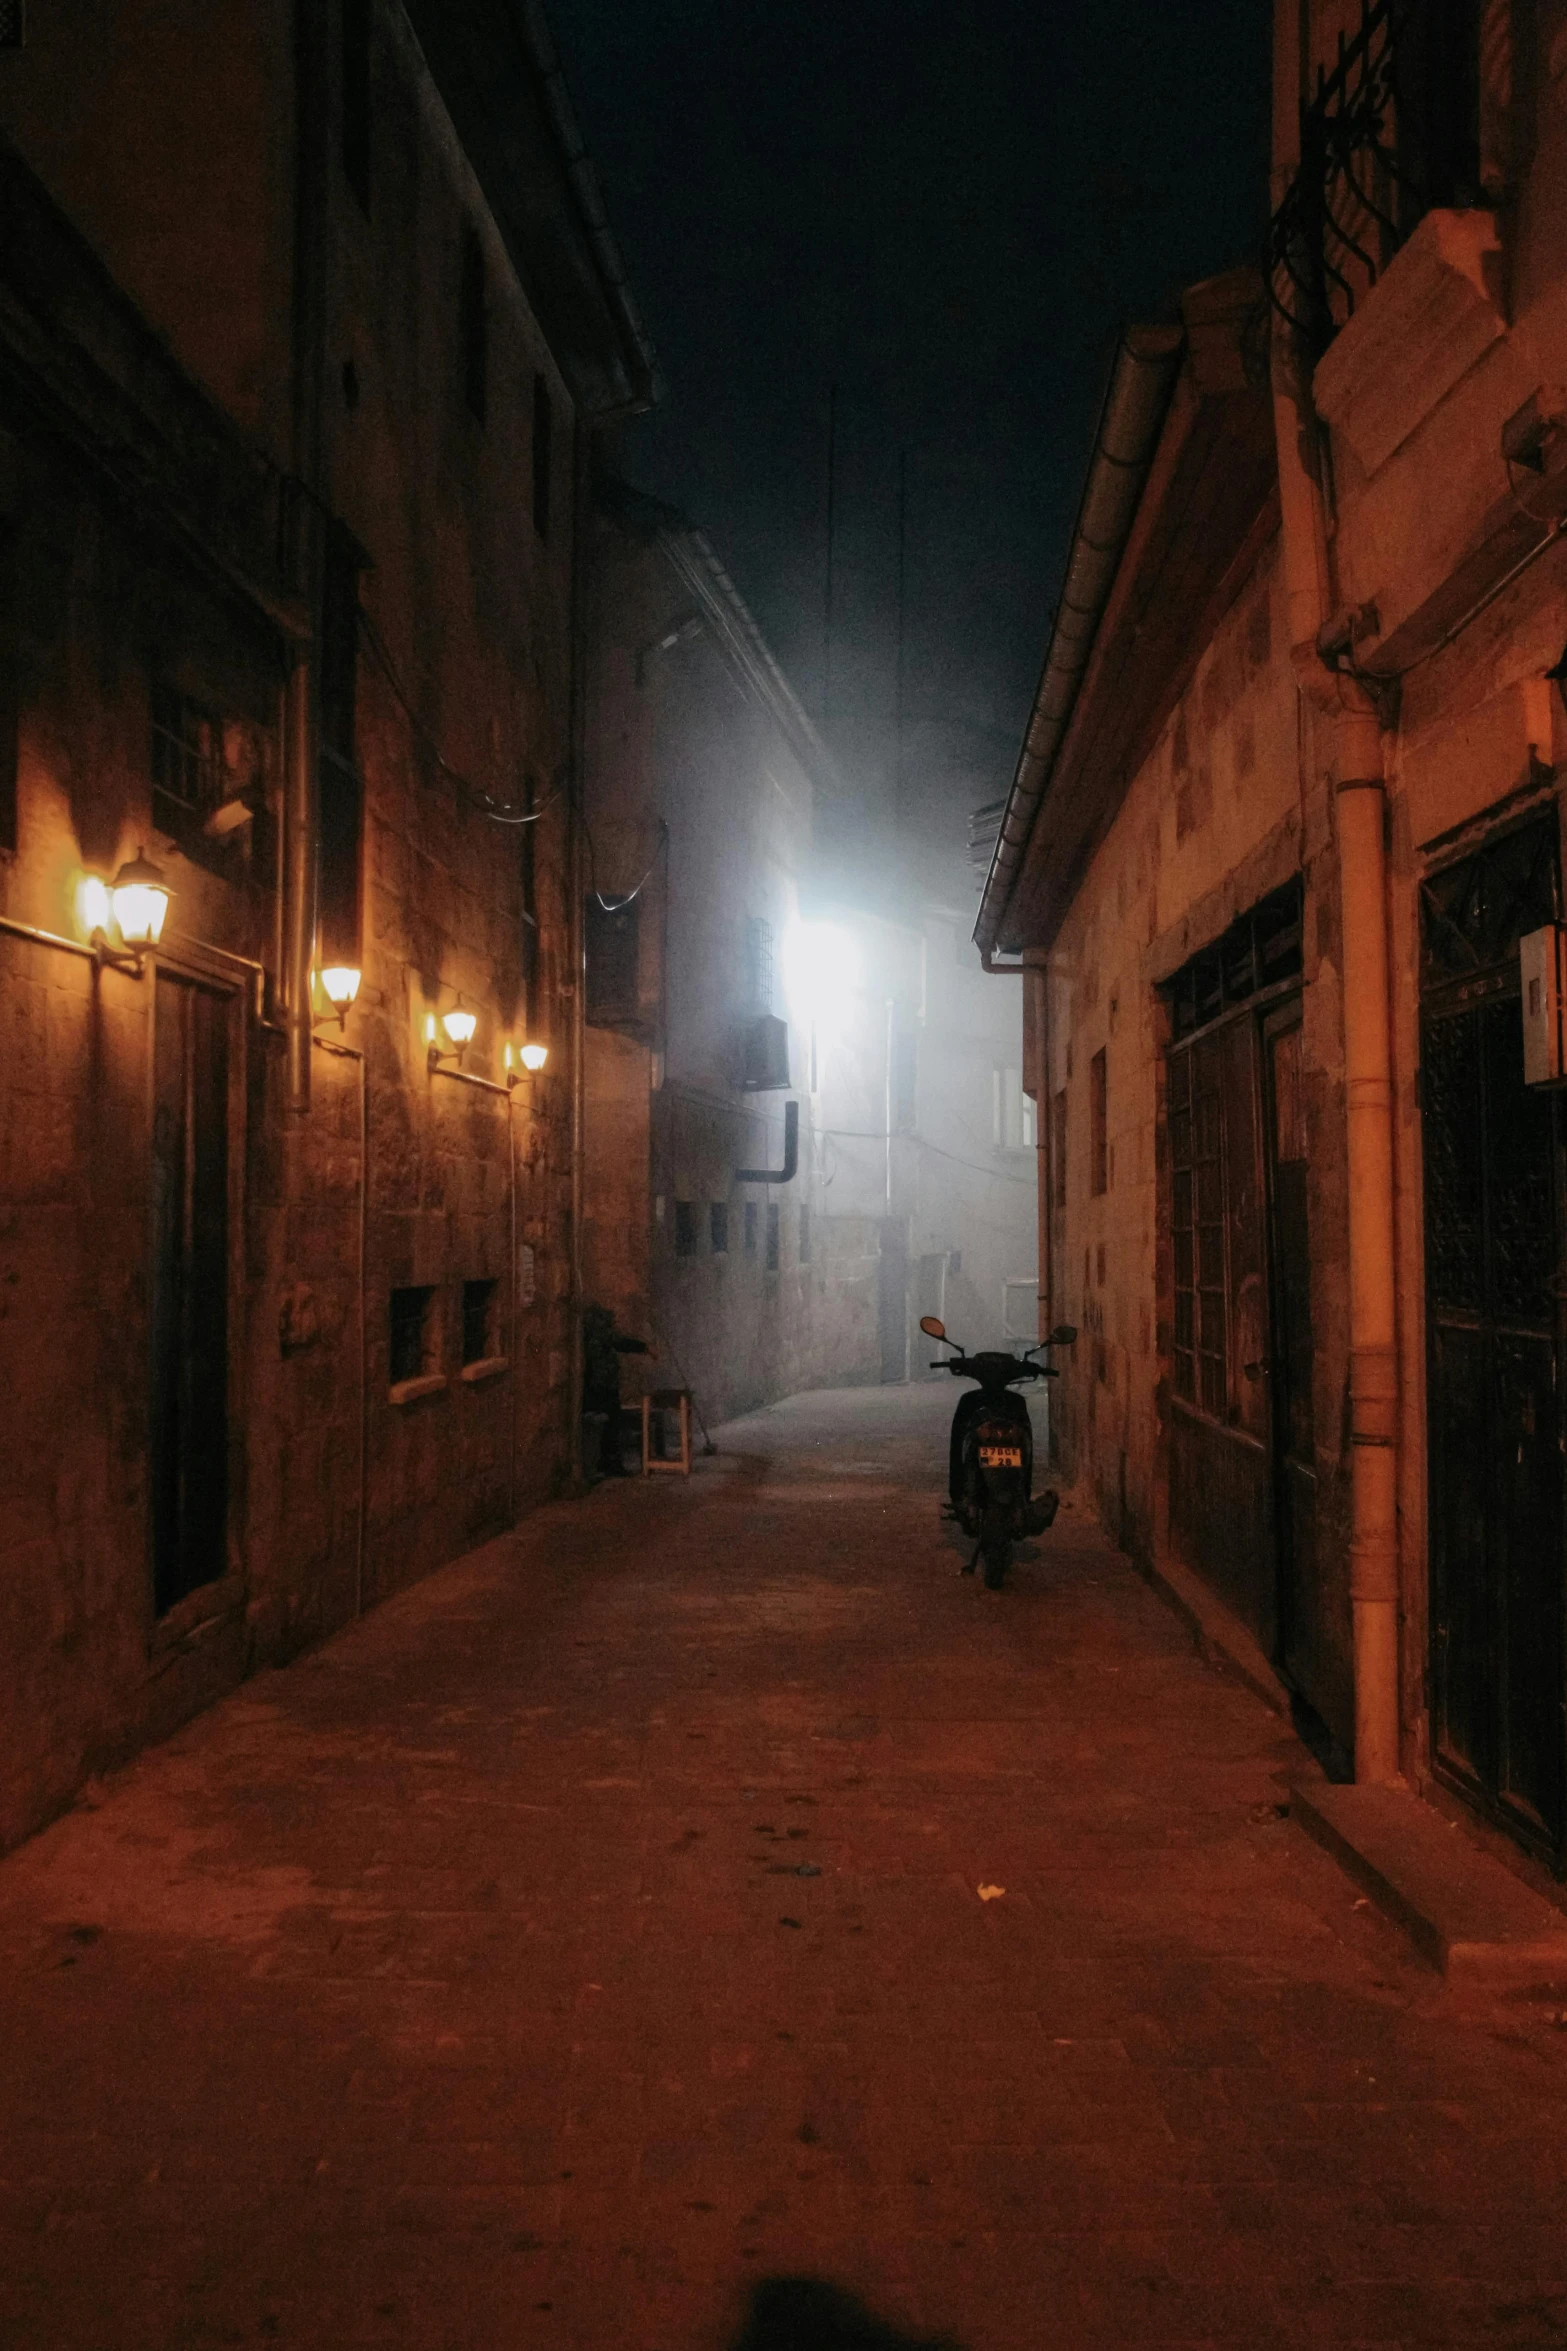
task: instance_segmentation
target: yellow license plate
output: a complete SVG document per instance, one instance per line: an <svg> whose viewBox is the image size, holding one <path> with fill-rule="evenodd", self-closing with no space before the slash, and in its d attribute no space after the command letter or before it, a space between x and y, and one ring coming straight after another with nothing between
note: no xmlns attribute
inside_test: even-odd
<svg viewBox="0 0 1567 2351"><path fill-rule="evenodd" d="M1021 1448L986 1445L979 1447L979 1458L981 1466L988 1469L1003 1468L1022 1469L1023 1459Z"/></svg>

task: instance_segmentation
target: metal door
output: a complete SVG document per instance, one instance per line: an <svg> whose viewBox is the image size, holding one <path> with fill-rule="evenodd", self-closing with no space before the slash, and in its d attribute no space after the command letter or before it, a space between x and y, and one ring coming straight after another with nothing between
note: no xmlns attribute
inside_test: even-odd
<svg viewBox="0 0 1567 2351"><path fill-rule="evenodd" d="M1271 1349L1263 1372L1270 1382L1271 1428L1274 1461L1277 1658L1296 1687L1310 1695L1318 1681L1311 1636L1323 1613L1317 1570L1317 1477L1314 1422L1307 1139L1302 1076L1302 1018L1298 1001L1268 1016L1262 1023L1272 1282Z"/></svg>
<svg viewBox="0 0 1567 2351"><path fill-rule="evenodd" d="M229 992L159 970L155 977L152 1169L150 1494L154 1601L159 1615L226 1570L228 1415L227 1395Z"/></svg>
<svg viewBox="0 0 1567 2351"><path fill-rule="evenodd" d="M1269 1389L1273 1345L1267 1234L1267 1192L1259 1109L1259 1025L1254 1013L1241 1012L1170 1054L1168 1076L1175 1318L1171 1423L1171 1530L1178 1548L1244 1619L1271 1655L1278 1639L1274 1464Z"/></svg>
<svg viewBox="0 0 1567 2351"><path fill-rule="evenodd" d="M1562 1121L1559 1096L1524 1086L1516 945L1520 933L1555 919L1558 895L1555 817L1511 833L1423 885L1421 1101L1425 1188L1432 1738L1436 1767L1535 1848L1562 1857L1567 1764L1564 1736L1564 1610L1563 1441L1560 1382L1563 1239Z"/></svg>

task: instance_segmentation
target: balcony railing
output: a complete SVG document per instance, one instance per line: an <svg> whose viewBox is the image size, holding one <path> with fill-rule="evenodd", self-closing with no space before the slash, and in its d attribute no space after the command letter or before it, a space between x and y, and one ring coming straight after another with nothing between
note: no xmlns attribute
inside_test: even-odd
<svg viewBox="0 0 1567 2351"><path fill-rule="evenodd" d="M1318 69L1315 91L1301 109L1300 167L1269 227L1268 275L1273 301L1314 353L1325 349L1427 210L1443 205L1479 204L1478 126L1478 0L1361 0L1359 27L1340 36L1334 63Z"/></svg>

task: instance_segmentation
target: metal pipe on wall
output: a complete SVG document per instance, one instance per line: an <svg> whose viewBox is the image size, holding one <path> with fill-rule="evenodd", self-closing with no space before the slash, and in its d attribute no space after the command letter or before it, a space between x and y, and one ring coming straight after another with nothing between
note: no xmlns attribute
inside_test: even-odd
<svg viewBox="0 0 1567 2351"><path fill-rule="evenodd" d="M585 1018L586 973L585 906L587 867L585 852L586 800L586 681L591 497L591 440L580 417L575 424L573 454L573 539L571 555L571 605L566 870L571 1050L568 1457L570 1480L579 1488L583 1480L583 1326L584 1290L582 1230L585 1210L584 1156L586 1119Z"/></svg>
<svg viewBox="0 0 1567 2351"><path fill-rule="evenodd" d="M1301 691L1333 729L1338 826L1348 1199L1351 1542L1350 1573L1357 1782L1388 1782L1399 1777L1398 1407L1391 1047L1383 733L1380 713L1365 685L1329 666L1318 646L1333 607L1332 569L1327 537L1320 441L1305 358L1292 329L1275 320L1272 377L1284 567L1292 657ZM1303 39L1300 0L1278 0L1275 12L1274 193L1278 202L1297 163Z"/></svg>
<svg viewBox="0 0 1567 2351"><path fill-rule="evenodd" d="M1345 1052L1345 1109L1348 1163L1351 1452L1351 1589L1355 1694L1355 1768L1357 1781L1384 1782L1399 1777L1398 1404L1391 1053L1381 730L1374 712L1343 711L1336 721Z"/></svg>
<svg viewBox="0 0 1567 2351"><path fill-rule="evenodd" d="M312 661L302 657L292 664L285 689L283 721L285 761L284 832L283 1016L286 1037L287 1101L291 1112L306 1112L310 1103L310 1059L312 1032L311 976L316 924L317 866L315 700Z"/></svg>
<svg viewBox="0 0 1567 2351"><path fill-rule="evenodd" d="M354 1615L361 1616L364 1610L368 1496L369 1391L368 1278L369 1109L367 1056L361 1051L336 1040L314 1036L314 1047L335 1056L359 1063L360 1161L358 1240L358 1322L360 1365L358 1484Z"/></svg>

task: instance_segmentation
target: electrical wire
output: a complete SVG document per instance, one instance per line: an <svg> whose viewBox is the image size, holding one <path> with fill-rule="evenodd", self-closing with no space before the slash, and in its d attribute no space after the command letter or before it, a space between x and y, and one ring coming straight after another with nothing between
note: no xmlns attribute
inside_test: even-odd
<svg viewBox="0 0 1567 2351"><path fill-rule="evenodd" d="M596 858L591 830L584 815L581 821L584 839L587 847L593 897L605 913L617 913L634 903L652 876L669 845L668 825L662 817L658 819L660 834L659 846L641 878L630 892L608 897L599 889L597 881Z"/></svg>
<svg viewBox="0 0 1567 2351"><path fill-rule="evenodd" d="M1438 640L1404 666L1395 670L1374 670L1350 662L1338 664L1342 671L1373 688L1401 682L1442 653L1516 580L1567 533L1567 514L1545 529L1545 535L1448 628ZM1515 505L1527 518L1545 526L1547 518L1538 515L1520 499L1509 475L1509 488Z"/></svg>
<svg viewBox="0 0 1567 2351"><path fill-rule="evenodd" d="M816 1131L823 1135L839 1139L865 1140L884 1144L889 1140L911 1143L922 1150L983 1175L991 1180L1033 1190L1034 1186L1028 1178L1010 1176L1001 1171L953 1153L917 1134L890 1134L886 1131L862 1130L837 1130L824 1128Z"/></svg>
<svg viewBox="0 0 1567 2351"><path fill-rule="evenodd" d="M358 616L361 631L384 677L416 736L421 740L439 768L480 813L492 822L515 827L536 823L562 794L558 784L538 807L518 811L475 784L447 759L438 741L419 714L406 691L394 661L369 613L361 607Z"/></svg>

